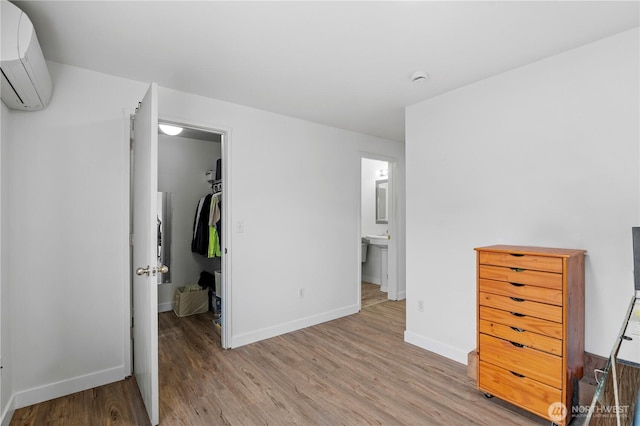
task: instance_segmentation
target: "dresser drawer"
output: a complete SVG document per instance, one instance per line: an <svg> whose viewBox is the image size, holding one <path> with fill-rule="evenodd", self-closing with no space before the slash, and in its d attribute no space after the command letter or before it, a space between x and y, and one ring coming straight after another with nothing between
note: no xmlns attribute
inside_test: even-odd
<svg viewBox="0 0 640 426"><path fill-rule="evenodd" d="M511 282L481 279L479 282L480 291L511 297L515 297L533 301L561 306L563 302L562 289L554 289L523 284L509 283Z"/></svg>
<svg viewBox="0 0 640 426"><path fill-rule="evenodd" d="M487 306L508 311L517 314L535 317L561 323L562 321L562 307L559 306L530 301L522 299L481 292L479 295L479 304L483 306Z"/></svg>
<svg viewBox="0 0 640 426"><path fill-rule="evenodd" d="M519 328L481 319L479 322L479 332L506 340L516 342L535 349L559 356L562 356L562 340L535 333Z"/></svg>
<svg viewBox="0 0 640 426"><path fill-rule="evenodd" d="M486 335L480 333L479 340L479 359L501 367L505 369L559 389L562 385L562 358L527 347L519 347L511 342Z"/></svg>
<svg viewBox="0 0 640 426"><path fill-rule="evenodd" d="M584 331L584 250L499 244L476 248L478 312L477 333L477 386L481 390L563 426L571 421L572 413L568 410L567 417L561 420L550 418L549 409L555 403L561 403L569 408L577 398L577 383L583 375Z"/></svg>
<svg viewBox="0 0 640 426"><path fill-rule="evenodd" d="M563 272L563 262L562 258L535 255L479 251L479 263L488 265L501 266L513 268L561 273Z"/></svg>
<svg viewBox="0 0 640 426"><path fill-rule="evenodd" d="M548 409L551 403L562 401L562 394L560 390L536 381L526 377L519 377L506 370L482 361L479 362L479 388L484 391L511 402L528 410L542 417L549 419Z"/></svg>
<svg viewBox="0 0 640 426"><path fill-rule="evenodd" d="M519 328L521 329L559 339L563 338L562 324L533 317L515 315L511 312L484 306L479 306L479 318L485 320Z"/></svg>
<svg viewBox="0 0 640 426"><path fill-rule="evenodd" d="M482 279L488 279L523 284L527 284L542 287L558 289L562 289L563 282L563 278L562 274L522 269L523 268L512 268L487 265L480 265L479 270L479 277Z"/></svg>

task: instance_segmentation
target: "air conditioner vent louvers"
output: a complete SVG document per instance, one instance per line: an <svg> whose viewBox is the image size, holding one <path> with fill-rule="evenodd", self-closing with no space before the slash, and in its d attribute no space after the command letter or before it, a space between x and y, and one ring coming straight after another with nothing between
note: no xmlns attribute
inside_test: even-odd
<svg viewBox="0 0 640 426"><path fill-rule="evenodd" d="M0 96L3 102L10 108L25 111L35 111L45 108L50 101L52 90L52 82L39 44L32 24L28 17L16 6L6 0L0 0L1 31L0 62L1 79Z"/></svg>

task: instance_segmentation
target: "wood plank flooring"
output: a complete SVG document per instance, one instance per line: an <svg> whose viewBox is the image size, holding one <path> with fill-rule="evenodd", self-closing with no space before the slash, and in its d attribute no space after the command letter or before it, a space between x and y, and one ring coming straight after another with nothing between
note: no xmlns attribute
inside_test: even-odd
<svg viewBox="0 0 640 426"><path fill-rule="evenodd" d="M404 342L405 302L386 301L364 308L360 313L232 350L222 350L218 333L212 323L211 312L179 319L171 312L159 314L160 378L160 425L414 425L529 425L548 424L542 420L496 399L486 399L467 376L465 366ZM132 378L118 383L17 410L10 425L144 425L148 423Z"/></svg>
<svg viewBox="0 0 640 426"><path fill-rule="evenodd" d="M380 291L380 285L362 281L361 286L361 308L362 308L386 301L388 300L388 294L384 292Z"/></svg>
<svg viewBox="0 0 640 426"><path fill-rule="evenodd" d="M617 372L618 394L621 410L620 415L620 425L625 426L631 426L633 421L633 415L639 390L638 385L640 382L640 368L624 363L617 362L616 365ZM593 420L590 424L596 426L617 426L617 414L606 410L616 406L613 382L613 375L611 370L608 375L603 389L603 393L594 415Z"/></svg>
<svg viewBox="0 0 640 426"><path fill-rule="evenodd" d="M128 379L41 403L16 410L9 425L32 425L36 426L45 425L67 426L108 425L148 425L149 421L139 392L134 377Z"/></svg>

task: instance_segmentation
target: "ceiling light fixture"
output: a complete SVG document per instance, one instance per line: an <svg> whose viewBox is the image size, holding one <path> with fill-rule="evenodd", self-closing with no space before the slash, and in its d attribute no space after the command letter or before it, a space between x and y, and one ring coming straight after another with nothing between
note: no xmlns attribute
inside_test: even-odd
<svg viewBox="0 0 640 426"><path fill-rule="evenodd" d="M412 83L418 83L426 81L429 77L427 73L424 71L416 71L411 75L411 79Z"/></svg>
<svg viewBox="0 0 640 426"><path fill-rule="evenodd" d="M159 127L161 131L167 135L174 136L175 136L181 133L183 129L182 127L175 126L163 124L159 124Z"/></svg>

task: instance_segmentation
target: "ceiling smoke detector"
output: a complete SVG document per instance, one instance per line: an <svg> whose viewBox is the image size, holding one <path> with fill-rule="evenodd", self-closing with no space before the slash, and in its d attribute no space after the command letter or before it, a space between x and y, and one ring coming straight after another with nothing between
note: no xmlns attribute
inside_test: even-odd
<svg viewBox="0 0 640 426"><path fill-rule="evenodd" d="M412 83L418 83L426 81L429 77L427 73L424 71L416 71L411 75L411 79Z"/></svg>

